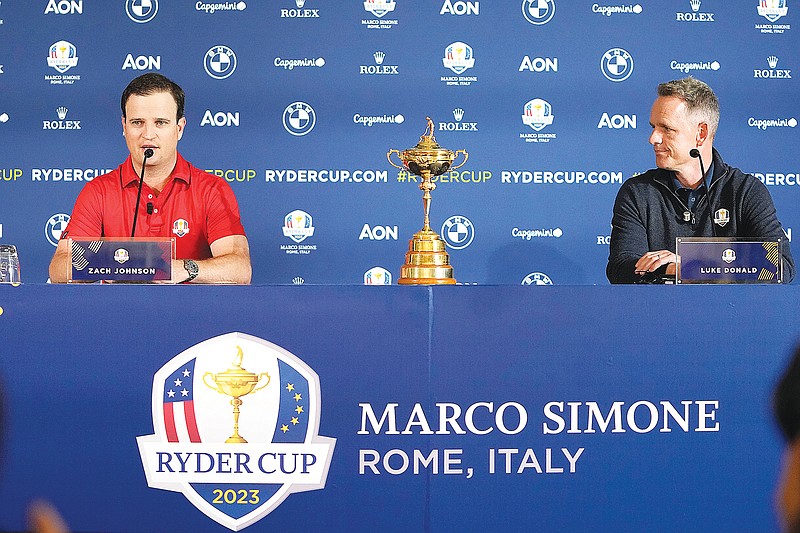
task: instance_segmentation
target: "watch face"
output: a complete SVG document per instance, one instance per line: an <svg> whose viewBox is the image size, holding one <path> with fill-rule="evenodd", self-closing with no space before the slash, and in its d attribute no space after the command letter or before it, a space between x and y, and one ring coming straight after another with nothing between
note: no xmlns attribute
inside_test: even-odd
<svg viewBox="0 0 800 533"><path fill-rule="evenodd" d="M188 273L192 276L196 276L199 272L199 268L196 262L192 260L185 260L184 262L184 266Z"/></svg>

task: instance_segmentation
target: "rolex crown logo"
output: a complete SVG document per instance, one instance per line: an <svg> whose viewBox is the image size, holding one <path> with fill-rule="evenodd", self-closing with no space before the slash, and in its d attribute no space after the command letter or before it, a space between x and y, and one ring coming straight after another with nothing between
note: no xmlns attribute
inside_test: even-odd
<svg viewBox="0 0 800 533"><path fill-rule="evenodd" d="M772 69L776 68L779 58L773 55L767 58L768 63L770 67Z"/></svg>
<svg viewBox="0 0 800 533"><path fill-rule="evenodd" d="M691 8L693 12L697 12L699 9L701 4L701 0L690 0L690 2Z"/></svg>
<svg viewBox="0 0 800 533"><path fill-rule="evenodd" d="M56 109L57 115L60 120L64 120L68 112L68 108L61 106Z"/></svg>
<svg viewBox="0 0 800 533"><path fill-rule="evenodd" d="M292 283L295 285L299 285L304 284L304 278L298 276L292 279Z"/></svg>
<svg viewBox="0 0 800 533"><path fill-rule="evenodd" d="M297 8L303 8L306 0L295 0L295 1Z"/></svg>
<svg viewBox="0 0 800 533"><path fill-rule="evenodd" d="M373 56L375 60L376 64L381 65L383 62L385 57L385 53L381 51L376 51L373 55Z"/></svg>
<svg viewBox="0 0 800 533"><path fill-rule="evenodd" d="M453 111L453 115L455 120L460 122L463 118L464 114L464 110L461 108L455 108Z"/></svg>

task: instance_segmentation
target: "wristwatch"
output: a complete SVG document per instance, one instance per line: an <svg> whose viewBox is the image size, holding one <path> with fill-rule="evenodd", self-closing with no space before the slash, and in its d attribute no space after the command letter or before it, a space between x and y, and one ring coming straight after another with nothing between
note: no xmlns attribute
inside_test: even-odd
<svg viewBox="0 0 800 533"><path fill-rule="evenodd" d="M184 259L184 267L187 272L189 277L181 283L189 283L197 277L199 273L199 267L197 263L193 260L189 259Z"/></svg>

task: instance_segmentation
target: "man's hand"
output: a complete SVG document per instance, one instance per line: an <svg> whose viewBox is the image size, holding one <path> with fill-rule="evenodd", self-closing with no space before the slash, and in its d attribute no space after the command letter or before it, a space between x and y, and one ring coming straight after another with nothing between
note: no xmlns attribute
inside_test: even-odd
<svg viewBox="0 0 800 533"><path fill-rule="evenodd" d="M637 262L635 266L635 273L639 275L643 275L649 272L652 272L664 265L668 265L666 271L666 275L675 275L676 269L676 264L677 259L675 254L668 250L646 252Z"/></svg>

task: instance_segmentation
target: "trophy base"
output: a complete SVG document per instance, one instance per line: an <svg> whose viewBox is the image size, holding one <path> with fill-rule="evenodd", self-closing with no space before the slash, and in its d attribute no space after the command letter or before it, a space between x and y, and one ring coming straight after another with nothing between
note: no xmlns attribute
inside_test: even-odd
<svg viewBox="0 0 800 533"><path fill-rule="evenodd" d="M435 232L428 230L420 230L409 242L409 250L406 254L406 262L401 268L398 284L404 285L456 284L444 241Z"/></svg>
<svg viewBox="0 0 800 533"><path fill-rule="evenodd" d="M225 443L247 443L248 441L241 437L242 436L234 435L225 440Z"/></svg>

